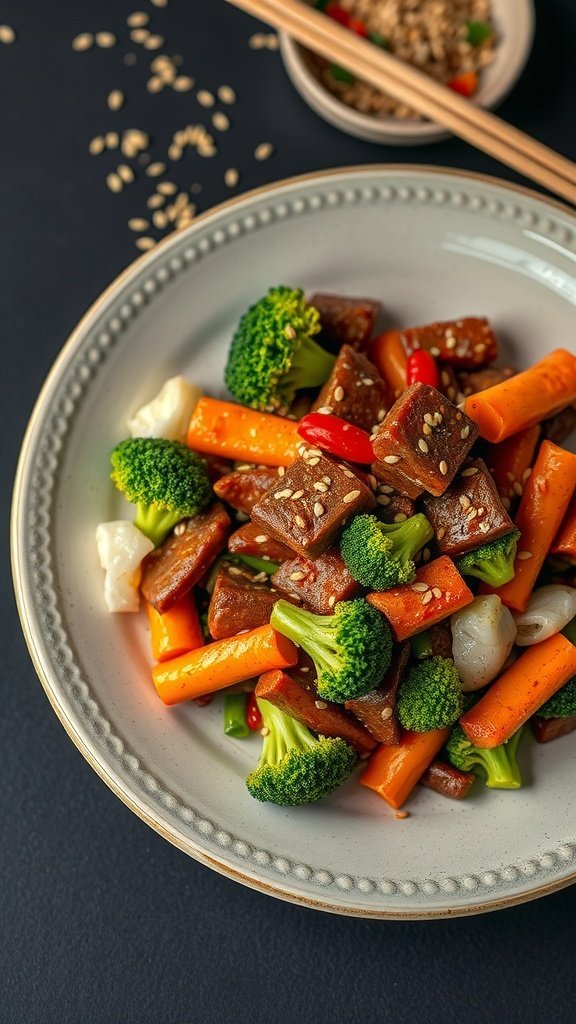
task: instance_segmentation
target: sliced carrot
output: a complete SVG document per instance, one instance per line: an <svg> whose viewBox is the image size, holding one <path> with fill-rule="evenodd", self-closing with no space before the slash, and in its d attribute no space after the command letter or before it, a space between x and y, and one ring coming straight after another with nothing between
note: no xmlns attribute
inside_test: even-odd
<svg viewBox="0 0 576 1024"><path fill-rule="evenodd" d="M521 532L515 563L515 576L511 581L498 588L492 588L486 585L481 586L481 593L496 593L505 605L516 611L524 612L537 578L565 514L576 486L576 456L548 441L544 441L524 490L514 523Z"/></svg>
<svg viewBox="0 0 576 1024"><path fill-rule="evenodd" d="M484 458L497 487L500 496L508 509L523 490L527 478L530 474L541 433L541 426L533 425L512 435L504 441L498 444L488 446Z"/></svg>
<svg viewBox="0 0 576 1024"><path fill-rule="evenodd" d="M298 661L298 650L291 641L268 625L264 625L248 632L220 640L184 654L154 667L152 673L157 692L165 704L170 705L211 693L236 683L248 680L274 669L293 667Z"/></svg>
<svg viewBox="0 0 576 1024"><path fill-rule="evenodd" d="M369 353L370 358L375 364L396 398L407 388L406 372L407 368L407 354L401 339L401 332L397 330L390 330L383 333L373 340L370 346Z"/></svg>
<svg viewBox="0 0 576 1024"><path fill-rule="evenodd" d="M147 603L147 612L149 621L152 655L155 661L162 662L198 648L204 645L204 638L195 602L192 595L188 594L175 603L169 610L163 613L158 612L151 604Z"/></svg>
<svg viewBox="0 0 576 1024"><path fill-rule="evenodd" d="M426 733L404 732L398 746L381 745L371 757L360 779L361 784L374 791L396 809L402 806L422 776L445 743L450 733L450 728L443 728Z"/></svg>
<svg viewBox="0 0 576 1024"><path fill-rule="evenodd" d="M203 454L217 455L228 459L246 461L269 466L288 466L298 457L297 446L303 442L297 432L297 421L252 410L234 403L203 397L198 402L192 415L187 436L187 446Z"/></svg>
<svg viewBox="0 0 576 1024"><path fill-rule="evenodd" d="M417 570L415 582L383 591L369 594L367 600L386 616L391 625L397 640L401 641L428 628L472 602L473 596L451 559L446 556L442 556Z"/></svg>
<svg viewBox="0 0 576 1024"><path fill-rule="evenodd" d="M576 400L576 356L564 349L556 349L530 368L483 391L470 396L465 400L464 411L478 425L481 436L492 443L496 443L555 414Z"/></svg>
<svg viewBox="0 0 576 1024"><path fill-rule="evenodd" d="M572 500L550 550L550 554L561 556L572 564L576 565L576 495Z"/></svg>
<svg viewBox="0 0 576 1024"><path fill-rule="evenodd" d="M559 632L544 641L527 648L521 656L497 681L492 684L484 696L460 719L460 723L471 742L477 747L490 748L504 743L559 689L576 674L576 647Z"/></svg>

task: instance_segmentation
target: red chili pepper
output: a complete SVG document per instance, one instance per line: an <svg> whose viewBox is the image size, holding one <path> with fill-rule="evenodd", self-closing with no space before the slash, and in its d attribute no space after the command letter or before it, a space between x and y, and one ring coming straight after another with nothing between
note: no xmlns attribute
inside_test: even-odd
<svg viewBox="0 0 576 1024"><path fill-rule="evenodd" d="M478 88L478 75L473 71L464 72L456 76L447 83L448 87L454 91L467 98L472 97L476 92Z"/></svg>
<svg viewBox="0 0 576 1024"><path fill-rule="evenodd" d="M406 372L407 385L409 386L418 382L426 384L437 389L439 388L440 379L436 362L429 352L422 350L418 350L408 357Z"/></svg>
<svg viewBox="0 0 576 1024"><path fill-rule="evenodd" d="M318 413L310 413L301 419L298 426L298 432L303 439L335 456L357 463L366 464L373 462L375 458L369 434L363 430L334 415Z"/></svg>
<svg viewBox="0 0 576 1024"><path fill-rule="evenodd" d="M350 21L350 16L338 3L330 3L324 8L324 13L344 26L348 26Z"/></svg>
<svg viewBox="0 0 576 1024"><path fill-rule="evenodd" d="M368 36L368 30L365 24L360 20L356 18L349 18L347 25L350 30L354 32L358 35L364 38Z"/></svg>
<svg viewBox="0 0 576 1024"><path fill-rule="evenodd" d="M253 731L259 731L262 727L262 718L254 692L252 691L248 696L246 708L246 722L249 728Z"/></svg>

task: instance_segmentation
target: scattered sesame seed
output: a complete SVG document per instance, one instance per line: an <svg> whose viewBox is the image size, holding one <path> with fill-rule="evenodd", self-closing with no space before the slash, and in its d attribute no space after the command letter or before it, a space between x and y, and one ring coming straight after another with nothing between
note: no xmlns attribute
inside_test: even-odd
<svg viewBox="0 0 576 1024"><path fill-rule="evenodd" d="M124 93L120 90L115 89L110 92L107 98L107 105L111 111L117 111L121 109L125 101Z"/></svg>
<svg viewBox="0 0 576 1024"><path fill-rule="evenodd" d="M325 509L323 505L319 502L315 502L313 509L314 515L317 519L321 517L325 514Z"/></svg>
<svg viewBox="0 0 576 1024"><path fill-rule="evenodd" d="M96 45L103 49L112 48L117 42L116 36L112 32L106 31L101 31L96 33L95 39Z"/></svg>
<svg viewBox="0 0 576 1024"><path fill-rule="evenodd" d="M346 504L350 503L356 499L361 493L359 489L357 489L349 492L343 496L342 501Z"/></svg>
<svg viewBox="0 0 576 1024"><path fill-rule="evenodd" d="M128 222L128 226L132 231L139 232L146 230L149 226L149 222L143 218L131 218Z"/></svg>
<svg viewBox="0 0 576 1024"><path fill-rule="evenodd" d="M326 415L331 415L333 411L332 407L328 406L322 406L315 411L319 413L319 414Z"/></svg>
<svg viewBox="0 0 576 1024"><path fill-rule="evenodd" d="M106 179L106 183L110 191L117 193L121 192L123 188L123 184L122 180L118 174L114 172L108 174Z"/></svg>
<svg viewBox="0 0 576 1024"><path fill-rule="evenodd" d="M147 90L152 94L156 94L164 90L165 86L164 80L159 76L154 76L147 80Z"/></svg>
<svg viewBox="0 0 576 1024"><path fill-rule="evenodd" d="M157 8L165 8L168 4L168 0L151 0L152 7L153 6Z"/></svg>
<svg viewBox="0 0 576 1024"><path fill-rule="evenodd" d="M235 168L228 168L225 173L224 178L225 185L230 188L233 188L237 186L239 181L239 171Z"/></svg>
<svg viewBox="0 0 576 1024"><path fill-rule="evenodd" d="M440 349L436 346L434 346L430 348L430 355L431 355L436 358L440 356L441 354Z"/></svg>
<svg viewBox="0 0 576 1024"><path fill-rule="evenodd" d="M393 709L389 706L386 707L381 710L381 718L385 721L391 718L393 714Z"/></svg>
<svg viewBox="0 0 576 1024"><path fill-rule="evenodd" d="M105 140L103 136L96 136L90 141L89 146L89 151L91 155L99 155L103 152L106 147Z"/></svg>
<svg viewBox="0 0 576 1024"><path fill-rule="evenodd" d="M166 202L165 197L157 193L155 193L147 199L147 204L148 208L154 210L159 208L163 206Z"/></svg>
<svg viewBox="0 0 576 1024"><path fill-rule="evenodd" d="M215 100L214 95L207 90L200 90L197 94L196 98L199 104L204 107L207 108L214 106Z"/></svg>
<svg viewBox="0 0 576 1024"><path fill-rule="evenodd" d="M291 573L289 577L291 581L299 581L305 578L307 574L301 571L296 571Z"/></svg>
<svg viewBox="0 0 576 1024"><path fill-rule="evenodd" d="M472 507L468 510L466 517L467 522L470 522L474 520L477 516L478 512L476 508Z"/></svg>
<svg viewBox="0 0 576 1024"><path fill-rule="evenodd" d="M386 415L386 411L383 407L378 411L377 415L377 419L378 423L381 423L384 419Z"/></svg>
<svg viewBox="0 0 576 1024"><path fill-rule="evenodd" d="M451 350L455 348L457 344L457 339L452 336L448 336L446 339L445 346L447 350Z"/></svg>
<svg viewBox="0 0 576 1024"><path fill-rule="evenodd" d="M305 528L305 522L303 518L299 515L296 515L294 519L296 525L303 529Z"/></svg>
<svg viewBox="0 0 576 1024"><path fill-rule="evenodd" d="M274 148L272 144L268 142L264 142L257 146L254 152L254 156L257 161L264 161L270 158L274 152Z"/></svg>
<svg viewBox="0 0 576 1024"><path fill-rule="evenodd" d="M372 379L368 377L364 377L362 378L361 379L361 383L366 386L372 386L374 383L373 379Z"/></svg>
<svg viewBox="0 0 576 1024"><path fill-rule="evenodd" d="M329 486L331 485L332 481L330 477L325 475L324 477L323 475L322 481L328 485Z"/></svg>
<svg viewBox="0 0 576 1024"><path fill-rule="evenodd" d="M304 490L300 489L301 490L296 490L292 495L290 499L294 501L299 499L303 496L304 492Z"/></svg>
<svg viewBox="0 0 576 1024"><path fill-rule="evenodd" d="M311 447L307 449L308 455L315 456L322 456L323 454L322 450L316 447Z"/></svg>
<svg viewBox="0 0 576 1024"><path fill-rule="evenodd" d="M474 475L478 473L478 471L477 467L469 467L462 471L461 476L464 477L469 477Z"/></svg>
<svg viewBox="0 0 576 1024"><path fill-rule="evenodd" d="M119 176L125 184L129 184L133 182L135 178L134 172L130 166L126 164L119 164L117 170Z"/></svg>
<svg viewBox="0 0 576 1024"><path fill-rule="evenodd" d="M287 488L282 490L275 492L273 496L274 500L280 500L286 498L290 498L293 492L291 488Z"/></svg>
<svg viewBox="0 0 576 1024"><path fill-rule="evenodd" d="M445 460L442 460L439 464L439 470L442 475L447 475L448 471L448 466Z"/></svg>
<svg viewBox="0 0 576 1024"><path fill-rule="evenodd" d="M390 464L390 465L398 463L400 461L400 457L395 455L386 455L383 460L386 464Z"/></svg>
<svg viewBox="0 0 576 1024"><path fill-rule="evenodd" d="M422 596L421 601L422 605L426 605L433 599L433 595L432 591L429 590Z"/></svg>
<svg viewBox="0 0 576 1024"><path fill-rule="evenodd" d="M446 533L446 529L444 527L440 527L436 532L436 537L438 541L441 541L444 537Z"/></svg>
<svg viewBox="0 0 576 1024"><path fill-rule="evenodd" d="M400 810L395 813L395 818L399 820L404 820L408 818L409 816L409 812L404 810Z"/></svg>
<svg viewBox="0 0 576 1024"><path fill-rule="evenodd" d="M418 593L425 593L429 588L428 584L424 582L417 582L411 585L411 589Z"/></svg>
<svg viewBox="0 0 576 1024"><path fill-rule="evenodd" d="M270 734L270 729L267 727L262 727L260 730L260 735L264 737Z"/></svg>
<svg viewBox="0 0 576 1024"><path fill-rule="evenodd" d="M307 460L309 465L313 467L319 464L320 460L320 458L319 457L315 457Z"/></svg>
<svg viewBox="0 0 576 1024"><path fill-rule="evenodd" d="M328 705L325 701L319 700L315 700L315 705L317 709L322 710L327 709Z"/></svg>
<svg viewBox="0 0 576 1024"><path fill-rule="evenodd" d="M285 467L281 466L279 468L278 466L277 472L279 477L283 477L285 474Z"/></svg>
<svg viewBox="0 0 576 1024"><path fill-rule="evenodd" d="M529 468L525 469L522 475L522 480L524 481L528 480L531 475L532 471L532 467L527 467Z"/></svg>
<svg viewBox="0 0 576 1024"><path fill-rule="evenodd" d="M513 473L509 471L506 472L506 477L509 482L513 483L516 479Z"/></svg>
<svg viewBox="0 0 576 1024"><path fill-rule="evenodd" d="M143 27L147 25L149 21L149 16L146 12L136 11L128 15L127 20L127 25L132 28Z"/></svg>
<svg viewBox="0 0 576 1024"><path fill-rule="evenodd" d="M168 155L169 159L173 162L177 162L182 158L183 154L183 149L179 146L172 142L168 149Z"/></svg>
<svg viewBox="0 0 576 1024"><path fill-rule="evenodd" d="M461 439L467 439L470 433L470 428L468 424L461 429L460 434Z"/></svg>
<svg viewBox="0 0 576 1024"><path fill-rule="evenodd" d="M523 561L523 560L527 560L533 557L532 552L531 552L527 550L524 550L517 553L517 559Z"/></svg>
<svg viewBox="0 0 576 1024"><path fill-rule="evenodd" d="M322 481L316 481L313 485L313 489L319 492L324 493L328 491L328 486Z"/></svg>
<svg viewBox="0 0 576 1024"><path fill-rule="evenodd" d="M345 394L344 390L342 386L338 385L334 390L333 397L336 402L341 402L344 398Z"/></svg>
<svg viewBox="0 0 576 1024"><path fill-rule="evenodd" d="M377 504L381 505L385 507L391 503L391 498L386 495L382 494L377 496L376 500Z"/></svg>
<svg viewBox="0 0 576 1024"><path fill-rule="evenodd" d="M143 44L146 49L152 51L159 49L164 45L165 41L164 37L158 34L148 34Z"/></svg>
<svg viewBox="0 0 576 1024"><path fill-rule="evenodd" d="M212 117L212 123L214 128L219 131L225 131L229 130L230 126L230 120L226 114L220 111L216 111Z"/></svg>
<svg viewBox="0 0 576 1024"><path fill-rule="evenodd" d="M90 33L81 33L72 40L72 47L74 51L81 52L86 51L94 45L94 36Z"/></svg>
<svg viewBox="0 0 576 1024"><path fill-rule="evenodd" d="M146 41L150 34L149 30L145 28L134 28L130 33L130 40L138 44L142 44Z"/></svg>
<svg viewBox="0 0 576 1024"><path fill-rule="evenodd" d="M229 105L233 105L236 101L236 94L233 88L227 85L222 85L218 88L217 93L218 97L222 103Z"/></svg>
<svg viewBox="0 0 576 1024"><path fill-rule="evenodd" d="M394 517L394 522L397 523L405 521L407 517L405 513L399 512Z"/></svg>
<svg viewBox="0 0 576 1024"><path fill-rule="evenodd" d="M466 495L460 495L459 502L463 510L470 508L471 504L470 498Z"/></svg>
<svg viewBox="0 0 576 1024"><path fill-rule="evenodd" d="M516 480L512 486L512 488L515 494L520 497L523 495L523 488L521 484L517 481Z"/></svg>
<svg viewBox="0 0 576 1024"><path fill-rule="evenodd" d="M372 490L376 490L378 485L377 480L375 476L371 474L367 474L367 481Z"/></svg>
<svg viewBox="0 0 576 1024"><path fill-rule="evenodd" d="M429 447L427 443L424 439L420 438L418 442L418 446L421 452L425 453L426 455L429 451Z"/></svg>
<svg viewBox="0 0 576 1024"><path fill-rule="evenodd" d="M432 587L432 592L434 596L436 599L440 599L442 596L442 591L437 587Z"/></svg>
<svg viewBox="0 0 576 1024"><path fill-rule="evenodd" d="M14 43L16 39L16 35L15 31L12 26L3 23L0 27L0 43L6 45L10 45Z"/></svg>
<svg viewBox="0 0 576 1024"><path fill-rule="evenodd" d="M490 529L490 525L488 521L484 521L478 524L480 532L484 534L488 533Z"/></svg>
<svg viewBox="0 0 576 1024"><path fill-rule="evenodd" d="M378 488L379 492L383 494L389 495L394 493L394 488L387 484L380 484Z"/></svg>
<svg viewBox="0 0 576 1024"><path fill-rule="evenodd" d="M432 427L433 425L434 427L434 420L433 416L429 413L425 413L423 418L425 423Z"/></svg>
<svg viewBox="0 0 576 1024"><path fill-rule="evenodd" d="M167 196L175 195L178 190L177 185L170 181L161 181L156 187L158 193L162 195Z"/></svg>
<svg viewBox="0 0 576 1024"><path fill-rule="evenodd" d="M181 75L174 79L173 88L176 92L188 92L194 87L195 81L191 76Z"/></svg>
<svg viewBox="0 0 576 1024"><path fill-rule="evenodd" d="M430 549L427 547L423 549L422 554L422 558L423 562L428 562L431 556L431 554Z"/></svg>
<svg viewBox="0 0 576 1024"><path fill-rule="evenodd" d="M107 149L114 149L118 147L119 143L119 136L117 132L109 132L104 136Z"/></svg>
<svg viewBox="0 0 576 1024"><path fill-rule="evenodd" d="M138 248L144 251L152 249L156 243L154 239L149 237L144 236L137 239L135 243Z"/></svg>
<svg viewBox="0 0 576 1024"><path fill-rule="evenodd" d="M477 509L477 513L479 518L480 517L484 514L486 510L484 506L480 506Z"/></svg>
<svg viewBox="0 0 576 1024"><path fill-rule="evenodd" d="M164 230L168 226L169 222L168 218L166 214L163 210L156 210L153 214L152 219L154 226L160 230Z"/></svg>
<svg viewBox="0 0 576 1024"><path fill-rule="evenodd" d="M186 529L186 524L184 523L178 523L175 527L173 532L175 536L179 536L183 535Z"/></svg>

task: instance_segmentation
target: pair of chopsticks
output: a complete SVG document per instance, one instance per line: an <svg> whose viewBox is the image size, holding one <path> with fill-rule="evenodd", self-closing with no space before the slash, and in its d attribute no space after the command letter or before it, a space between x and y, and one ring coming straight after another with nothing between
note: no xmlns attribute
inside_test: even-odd
<svg viewBox="0 0 576 1024"><path fill-rule="evenodd" d="M301 0L228 0L234 5L292 37L309 49L353 73L358 77L409 106L543 187L576 205L576 164L489 112L423 73L362 38Z"/></svg>

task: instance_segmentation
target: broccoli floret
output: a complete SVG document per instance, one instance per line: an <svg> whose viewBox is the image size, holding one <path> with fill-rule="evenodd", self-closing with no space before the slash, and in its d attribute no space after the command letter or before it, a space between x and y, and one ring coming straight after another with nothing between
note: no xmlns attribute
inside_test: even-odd
<svg viewBox="0 0 576 1024"><path fill-rule="evenodd" d="M363 599L338 602L332 615L317 615L280 599L275 605L269 622L272 626L301 646L314 661L317 672L317 684L320 697L340 703L367 694L379 684L390 665L392 653L392 640L390 628L381 614Z"/></svg>
<svg viewBox="0 0 576 1024"><path fill-rule="evenodd" d="M455 560L458 570L464 575L473 576L495 587L501 586L514 578L514 564L520 531L516 529L501 537L481 546Z"/></svg>
<svg viewBox="0 0 576 1024"><path fill-rule="evenodd" d="M195 516L211 499L212 489L205 466L197 455L181 443L155 438L131 438L123 441L114 449L111 455L113 470L111 476L116 486L130 502L137 506L135 525L157 546L163 541L168 533L182 518Z"/></svg>
<svg viewBox="0 0 576 1024"><path fill-rule="evenodd" d="M307 303L301 290L282 287L273 288L244 314L233 337L225 373L226 385L236 400L255 409L270 411L286 411L294 399L297 390L318 387L324 383L332 370L334 358L312 339L320 330L319 312Z"/></svg>
<svg viewBox="0 0 576 1024"><path fill-rule="evenodd" d="M551 697L537 712L538 716L545 718L567 718L576 716L576 676L574 676Z"/></svg>
<svg viewBox="0 0 576 1024"><path fill-rule="evenodd" d="M522 727L505 743L493 748L478 748L471 743L460 725L455 725L445 747L448 758L453 766L464 772L477 772L478 768L482 769L486 779L486 787L501 789L516 789L521 787L521 778L516 756L518 745L522 731Z"/></svg>
<svg viewBox="0 0 576 1024"><path fill-rule="evenodd" d="M266 700L256 699L265 729L269 730L264 737L262 753L257 768L248 775L246 782L249 791L255 799L282 805L295 806L315 801L331 793L348 778L356 762L356 752L340 738L315 738L305 726Z"/></svg>
<svg viewBox="0 0 576 1024"><path fill-rule="evenodd" d="M414 556L435 534L425 515L417 514L401 522L388 524L379 521L374 515L363 514L355 517L342 533L340 544L341 554L351 575L364 586L378 590L385 590L411 581L415 574Z"/></svg>
<svg viewBox="0 0 576 1024"><path fill-rule="evenodd" d="M454 662L450 659L436 656L425 659L411 668L401 683L398 691L396 708L399 722L407 730L423 733L452 725L462 713L463 703L460 680Z"/></svg>

